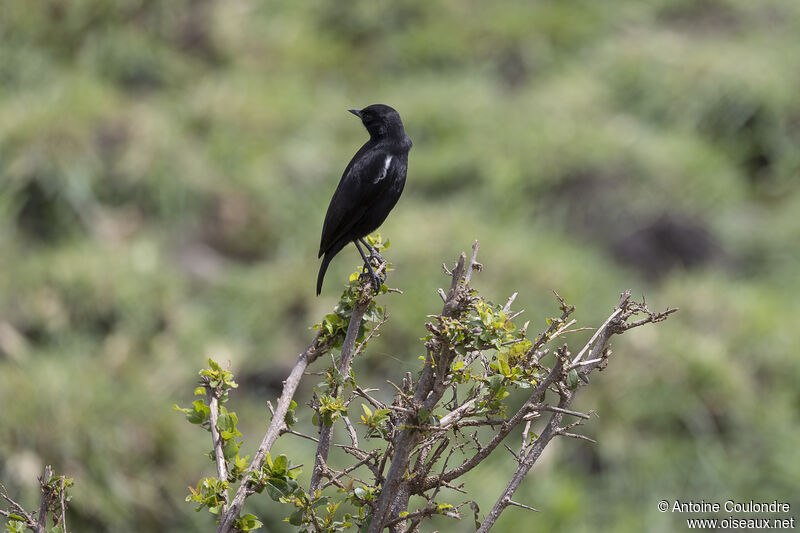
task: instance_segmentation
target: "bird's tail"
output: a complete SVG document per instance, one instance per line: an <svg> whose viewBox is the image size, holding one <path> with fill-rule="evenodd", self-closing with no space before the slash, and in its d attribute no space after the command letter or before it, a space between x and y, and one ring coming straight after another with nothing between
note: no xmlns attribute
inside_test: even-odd
<svg viewBox="0 0 800 533"><path fill-rule="evenodd" d="M325 252L320 268L318 275L316 290L316 295L319 296L321 292L324 277L329 264L335 254L331 254L330 252Z"/></svg>

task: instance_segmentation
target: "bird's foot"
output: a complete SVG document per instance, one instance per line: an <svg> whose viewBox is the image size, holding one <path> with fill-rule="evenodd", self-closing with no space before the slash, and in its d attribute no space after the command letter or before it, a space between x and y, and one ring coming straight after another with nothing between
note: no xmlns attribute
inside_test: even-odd
<svg viewBox="0 0 800 533"><path fill-rule="evenodd" d="M370 253L369 258L370 260L374 258L378 260L379 263L384 263L386 262L377 249L373 246L366 240L362 238L363 239L359 239L361 243L365 245Z"/></svg>
<svg viewBox="0 0 800 533"><path fill-rule="evenodd" d="M375 295L379 294L381 286L386 280L386 273L387 263L374 247L362 239L358 239L355 243L361 255L364 262L362 269L362 276L368 277L371 281L373 286L373 291ZM366 256L359 245L359 240L368 248L370 255Z"/></svg>
<svg viewBox="0 0 800 533"><path fill-rule="evenodd" d="M370 280L372 287L372 291L373 295L378 295L380 291L382 285L385 280L385 275L383 276L375 273L372 269L369 270L363 269L361 277Z"/></svg>
<svg viewBox="0 0 800 533"><path fill-rule="evenodd" d="M373 263L373 270L377 275L380 279L382 283L386 281L387 277L387 269L388 263L378 254L375 256L370 256L370 262L372 263L373 258L378 260L377 264Z"/></svg>
<svg viewBox="0 0 800 533"><path fill-rule="evenodd" d="M385 259L382 256L377 250L373 249L372 248L369 258L372 259L377 259L379 263L386 263Z"/></svg>
<svg viewBox="0 0 800 533"><path fill-rule="evenodd" d="M371 277L373 288L373 294L376 295L380 294L381 287L384 281L385 281L385 277L381 277L381 276L377 274L373 274Z"/></svg>

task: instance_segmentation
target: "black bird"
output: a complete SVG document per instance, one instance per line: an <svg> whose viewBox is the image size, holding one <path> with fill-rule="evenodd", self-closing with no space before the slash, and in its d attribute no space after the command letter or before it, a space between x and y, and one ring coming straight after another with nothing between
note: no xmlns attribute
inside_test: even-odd
<svg viewBox="0 0 800 533"><path fill-rule="evenodd" d="M382 261L382 256L363 238L380 226L397 202L403 190L406 179L408 156L412 143L406 134L400 117L396 110L384 104L374 104L359 110L348 110L360 118L370 135L370 139L360 148L347 166L329 205L322 230L319 257L324 255L318 276L316 294L320 294L325 273L332 258L351 241L355 244L364 262L364 268L369 273L377 293L381 283L370 263L370 259L375 257ZM370 257L366 256L359 242L369 249Z"/></svg>

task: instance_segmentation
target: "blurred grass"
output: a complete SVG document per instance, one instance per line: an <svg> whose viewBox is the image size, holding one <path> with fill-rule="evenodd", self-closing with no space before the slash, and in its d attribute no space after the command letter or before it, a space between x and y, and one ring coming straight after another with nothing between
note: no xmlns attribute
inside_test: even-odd
<svg viewBox="0 0 800 533"><path fill-rule="evenodd" d="M343 167L364 139L363 128L344 111L379 101L400 110L413 142L406 193L381 232L391 238L392 283L406 292L386 299L392 318L360 367L379 383L415 365L424 317L439 308L440 266L479 238L486 270L476 281L485 295L499 301L515 290L534 327L556 308L549 291L555 288L579 309L580 325L596 324L625 288L645 293L654 307L679 306L682 311L661 327L637 330L616 342L617 357L580 404L601 414L585 430L600 443L560 442L549 450L518 498L544 511L531 518L512 508L497 526L508 532L527 522L548 530L670 531L678 525L654 510L658 499L796 498L798 425L797 292L800 287L799 101L800 5L791 0L681 0L590 2L323 2L180 0L7 2L0 23L0 413L0 480L32 499L34 478L45 461L77 479L70 526L76 531L202 531L210 522L183 502L184 492L203 470L207 439L169 409L188 400L197 370L208 355L231 361L243 384L232 403L246 422L247 449L256 447L265 411L296 351L312 336L307 328L326 313L357 256L350 249L333 263L323 297L313 298L317 240L325 208ZM512 468L500 454L467 485L486 511ZM254 503L275 529L284 515L281 508L262 502ZM444 521L435 526L452 532L469 527ZM310 450L293 441L278 444L286 449Z"/></svg>

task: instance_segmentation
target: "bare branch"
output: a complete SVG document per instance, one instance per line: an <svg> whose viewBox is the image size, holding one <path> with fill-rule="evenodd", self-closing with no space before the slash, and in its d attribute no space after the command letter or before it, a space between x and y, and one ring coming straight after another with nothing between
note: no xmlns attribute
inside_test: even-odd
<svg viewBox="0 0 800 533"><path fill-rule="evenodd" d="M345 338L343 342L337 370L341 376L349 376L356 340L363 316L366 311L371 300L371 292L367 292L365 296L357 301L353 307L352 313ZM333 424L326 426L323 417L319 417L320 434L314 467L309 487L309 492L313 493L320 487L322 468L328 457L333 433ZM338 383L331 392L331 397L338 398L340 393ZM366 338L359 349L368 341Z"/></svg>
<svg viewBox="0 0 800 533"><path fill-rule="evenodd" d="M588 414L559 407L545 404L536 404L529 409L532 411L545 411L556 412L565 414L577 417L583 419L588 419L592 418Z"/></svg>
<svg viewBox="0 0 800 533"><path fill-rule="evenodd" d="M352 444L354 448L359 448L357 434L351 422L347 416L343 416L343 420L349 435L351 439Z"/></svg>
<svg viewBox="0 0 800 533"><path fill-rule="evenodd" d="M6 487L0 482L0 496L10 504L12 511L6 511L0 508L0 515L6 516L7 518L11 518L11 514L16 514L24 517L26 522L26 526L30 527L34 527L35 519L18 503L12 499L8 495Z"/></svg>
<svg viewBox="0 0 800 533"><path fill-rule="evenodd" d="M204 377L204 385L206 388L210 411L209 420L209 428L211 433L218 478L223 481L227 481L228 475L226 462L223 451L223 441L220 435L217 424L219 415L219 400L222 389L222 382L216 387L212 388L209 384L208 378ZM226 511L227 503L227 492L223 496L222 512Z"/></svg>
<svg viewBox="0 0 800 533"><path fill-rule="evenodd" d="M435 486L442 481L451 481L471 470L483 461L505 438L515 427L524 421L525 415L529 409L529 404L538 404L547 389L554 380L561 375L562 362L560 358L549 374L535 389L524 406L510 418L501 425L491 440L476 453L459 466L438 476L431 476L420 481L420 490L427 490Z"/></svg>
<svg viewBox="0 0 800 533"><path fill-rule="evenodd" d="M489 531L505 508L514 504L511 498L524 478L539 458L544 448L554 436L562 436L595 442L594 440L583 435L569 432L568 429L580 424L588 415L574 411L570 411L569 407L581 385L586 384L579 381L576 387L568 389L563 381L556 381L556 385L560 399L559 406L538 405L539 410L547 410L553 413L543 431L525 454L504 491L482 523L477 533L485 533ZM629 329L626 320L637 312L648 312L651 323L655 314L650 313L645 304L630 303L630 290L621 294L619 304L567 368L580 367L583 375L598 367L607 358L600 354L606 354L608 341L616 333L621 333ZM564 415L576 416L581 419L564 427L559 427ZM562 348L557 355L559 364L563 364L568 355L566 348ZM588 352L588 360L582 365L578 362ZM559 296L563 309L567 306ZM530 409L537 408L530 405ZM665 313L661 319L666 318Z"/></svg>
<svg viewBox="0 0 800 533"><path fill-rule="evenodd" d="M342 382L351 383L351 363L386 320L386 315L369 333L364 341L356 346L356 336L370 300L366 295L355 304L339 359L333 361L337 380L328 393L349 409L357 396L381 411L383 448L372 451L360 449L357 432L347 415L341 416L351 443L333 443L333 424L326 426L321 418L319 439L288 429L283 422L287 407L308 364L329 348L321 343L321 336L300 356L273 413L273 419L256 456L222 517L217 532L229 533L253 487L248 474L260 469L277 435L287 433L317 442L317 450L308 493L330 488L352 492L354 482L363 483L379 495L367 503L372 518L367 533L418 532L423 519L440 514L460 518L459 509L468 503L475 513L478 533L488 533L506 507L513 506L536 512L535 508L511 499L552 438L559 436L595 442L571 429L591 418L592 410L587 413L570 409L578 390L588 383L589 373L605 368L611 354L608 344L611 337L633 327L664 320L675 309L653 314L645 302L632 302L629 291L621 294L619 303L573 359L567 345L555 346L558 337L590 328L571 329L577 321L569 318L576 309L554 291L562 315L549 320L546 328L537 338L530 338L530 348L520 355L518 346L512 347L514 375L502 374L488 361L490 346L510 346L527 339L529 320L521 329L505 324L507 330L501 333L496 323L492 325L490 343L472 341L491 329L482 327L473 312L482 313L482 299L470 286L472 274L483 267L477 260L480 243L474 242L469 258L463 252L451 270L443 264L444 272L452 277L449 290L437 290L444 304L440 315L429 315L423 367L416 381L407 372L400 386L387 379L395 394L390 406L369 394L374 391L353 385L353 391L344 398ZM435 501L442 489L465 492L457 480L480 464L502 444L516 460L515 472L483 522L479 524L477 507L470 501L445 509ZM521 408L504 418L508 405L493 393L501 386L519 391L524 383L517 381L520 369L525 380L535 385ZM355 458L342 470L331 468L326 461L333 445ZM302 518L310 531L321 532L324 527L313 508ZM502 307L507 321L515 320L523 311L511 311L518 295L515 291ZM522 441L509 446L506 439L518 427L524 426ZM456 374L451 363L462 354L465 371ZM408 514L411 496L422 498L422 506ZM538 436L533 433L533 420L542 417L544 426ZM366 482L357 477L370 470L374 479ZM455 466L448 464L456 451L461 454ZM488 426L494 429L486 435L477 429ZM646 317L633 322L643 312Z"/></svg>
<svg viewBox="0 0 800 533"><path fill-rule="evenodd" d="M285 425L284 419L295 392L301 380L306 367L321 355L326 352L329 347L323 337L322 332L318 332L311 344L300 354L292 370L284 383L283 390L278 402L271 422L254 457L245 474L226 513L221 515L217 533L229 533L244 504L248 491L252 491L250 474L261 469L269 451Z"/></svg>
<svg viewBox="0 0 800 533"><path fill-rule="evenodd" d="M356 395L361 397L368 401L371 405L377 409L383 409L387 408L386 404L376 399L367 393L378 389L362 389L361 387L357 386L354 392Z"/></svg>
<svg viewBox="0 0 800 533"><path fill-rule="evenodd" d="M473 270L481 271L484 266L476 261L478 252L480 246L479 241L475 240L473 244L472 249L472 254L464 279L464 283L467 284L470 282Z"/></svg>
<svg viewBox="0 0 800 533"><path fill-rule="evenodd" d="M409 465L411 452L421 439L421 433L412 429L408 429L398 432L392 443L394 451L391 463L379 497L374 508L373 518L367 533L379 533L387 525L390 507L407 506L409 491L401 488L402 479ZM429 347L424 366L414 394L414 402L429 410L436 406L445 391L444 382L445 370L437 373L435 368L448 369L450 364L444 364L445 351L449 351L448 347L441 346L437 355ZM476 240L472 248L472 254L468 267L466 263L466 255L462 252L453 270L450 289L443 307L442 315L449 317L457 316L469 300L468 284L473 271L482 268L477 259L479 244ZM401 426L413 425L415 420L414 414L407 414ZM401 503L395 499L398 494L402 494Z"/></svg>
<svg viewBox="0 0 800 533"><path fill-rule="evenodd" d="M622 313L623 309L619 306L606 320L603 324L595 333L572 361L571 367L575 367L576 365L581 359L586 352L603 332L605 331L605 329L612 320Z"/></svg>
<svg viewBox="0 0 800 533"><path fill-rule="evenodd" d="M356 347L351 359L359 355L363 350L368 343L377 333L380 327L384 325L387 321L389 317L385 311L381 319L370 331L362 342ZM348 324L348 332L350 326ZM352 317L351 322L352 324Z"/></svg>
<svg viewBox="0 0 800 533"><path fill-rule="evenodd" d="M39 478L42 492L41 500L35 528L35 533L43 533L46 531L47 519L48 501L51 495L51 490L48 484L53 474L52 466L48 465L45 468L43 476Z"/></svg>
<svg viewBox="0 0 800 533"><path fill-rule="evenodd" d="M62 533L67 533L66 520L66 481L62 475L61 479L60 502L60 520L62 529Z"/></svg>
<svg viewBox="0 0 800 533"><path fill-rule="evenodd" d="M503 308L503 311L507 314L510 310L511 306L515 300L518 295L518 292L514 292L509 298Z"/></svg>

